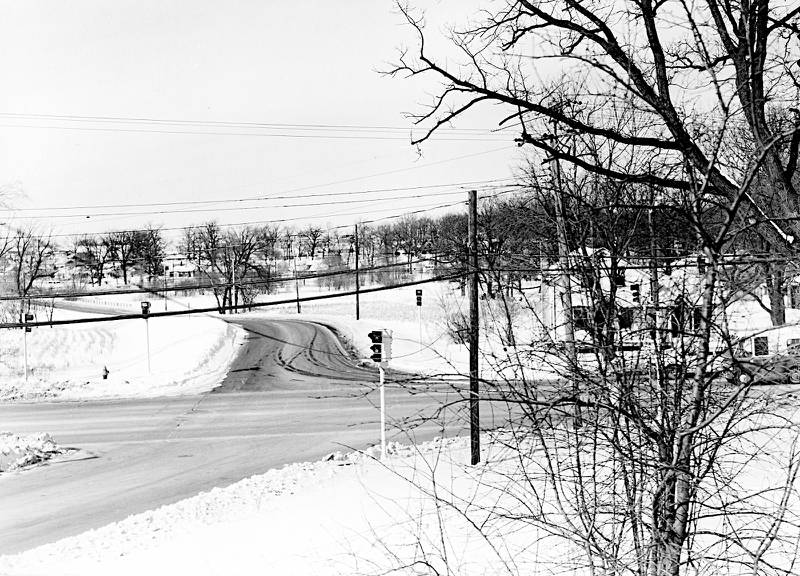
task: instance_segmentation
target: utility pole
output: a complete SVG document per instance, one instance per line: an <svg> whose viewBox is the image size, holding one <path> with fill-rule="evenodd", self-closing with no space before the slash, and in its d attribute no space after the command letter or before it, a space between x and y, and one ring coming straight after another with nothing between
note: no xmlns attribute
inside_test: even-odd
<svg viewBox="0 0 800 576"><path fill-rule="evenodd" d="M653 339L655 372L657 385L661 386L660 377L660 327L659 308L660 304L659 297L659 286L657 256L654 231L653 214L653 208L648 208L648 233L650 237L650 299L653 310L653 329L652 333ZM651 198L651 205L655 204L655 198Z"/></svg>
<svg viewBox="0 0 800 576"><path fill-rule="evenodd" d="M236 308L237 303L236 276L235 249L234 251L233 249L231 257L232 283L232 289L231 302L232 306L231 313L235 314L237 309Z"/></svg>
<svg viewBox="0 0 800 576"><path fill-rule="evenodd" d="M301 315L301 306L299 296L299 285L297 269L297 259L299 256L299 251L300 249L298 244L298 256L294 256L294 274L296 293L296 301L297 313Z"/></svg>
<svg viewBox="0 0 800 576"><path fill-rule="evenodd" d="M471 464L474 465L480 462L479 396L478 381L479 318L478 311L478 262L477 239L477 190L469 190L468 236L468 258L470 314L469 347L470 407L470 432Z"/></svg>
<svg viewBox="0 0 800 576"><path fill-rule="evenodd" d="M359 233L358 226L357 223L354 227L355 249L355 291L356 313L356 320L360 320L360 306L359 293L360 289L359 266Z"/></svg>
<svg viewBox="0 0 800 576"><path fill-rule="evenodd" d="M576 427L581 426L581 411L577 400L580 388L577 378L574 372L577 367L577 354L574 335L574 317L573 312L568 240L562 198L562 181L560 163L557 157L552 157L550 165L553 174L554 186L552 187L557 229L558 243L559 266L561 270L560 279L560 300L564 318L562 323L565 349L569 365L569 369L573 371L573 393L576 399L574 419Z"/></svg>

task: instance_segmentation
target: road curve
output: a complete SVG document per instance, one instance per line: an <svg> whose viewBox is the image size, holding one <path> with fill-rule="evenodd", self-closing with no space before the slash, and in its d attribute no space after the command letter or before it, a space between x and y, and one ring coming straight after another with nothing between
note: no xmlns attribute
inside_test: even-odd
<svg viewBox="0 0 800 576"><path fill-rule="evenodd" d="M233 320L247 330L246 345L232 365L227 376L215 392L293 390L306 388L323 389L346 387L359 388L365 384L372 384L376 381L377 371L373 366L362 367L345 348L333 330L321 324L297 320L266 321L258 318L245 318Z"/></svg>
<svg viewBox="0 0 800 576"><path fill-rule="evenodd" d="M377 393L369 391L376 378L376 370L359 366L342 347L330 328L296 320L234 319L248 330L248 339L225 380L213 393L191 396L134 400L0 404L1 428L21 433L47 431L61 444L82 449L74 459L0 476L0 553L18 552L99 526L291 462L316 459L343 447L362 448L379 439ZM395 386L386 390L389 421L406 417L448 398L447 390L414 394ZM433 424L414 431L420 440L441 433Z"/></svg>

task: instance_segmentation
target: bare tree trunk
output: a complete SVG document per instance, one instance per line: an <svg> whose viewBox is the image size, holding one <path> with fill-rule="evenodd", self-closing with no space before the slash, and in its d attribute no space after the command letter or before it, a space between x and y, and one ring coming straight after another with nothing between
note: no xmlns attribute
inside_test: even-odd
<svg viewBox="0 0 800 576"><path fill-rule="evenodd" d="M770 306L770 315L773 326L780 326L786 323L786 317L784 295L785 273L785 264L781 263L772 262L765 265L765 275L766 285Z"/></svg>

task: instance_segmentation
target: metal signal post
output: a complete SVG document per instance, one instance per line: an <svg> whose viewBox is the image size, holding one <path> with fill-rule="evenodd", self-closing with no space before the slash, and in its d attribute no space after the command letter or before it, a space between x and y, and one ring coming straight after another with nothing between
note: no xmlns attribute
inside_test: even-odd
<svg viewBox="0 0 800 576"><path fill-rule="evenodd" d="M422 289L416 289L416 305L418 313L418 331L419 335L418 338L419 348L419 352L421 352L423 348L422 327L421 317L422 315L421 311L422 309Z"/></svg>
<svg viewBox="0 0 800 576"><path fill-rule="evenodd" d="M385 459L386 455L386 436L385 429L386 431L385 420L385 388L384 384L385 374L383 367L379 364L379 371L380 417L380 423L381 431L380 435L381 443L381 459Z"/></svg>
<svg viewBox="0 0 800 576"><path fill-rule="evenodd" d="M151 374L150 343L149 332L149 322L148 320L150 312L150 301L142 301L141 304L142 317L143 317L145 321L146 343L146 353L148 374Z"/></svg>
<svg viewBox="0 0 800 576"><path fill-rule="evenodd" d="M24 363L24 378L26 383L28 380L29 369L28 358L27 333L32 331L30 326L25 326L23 332ZM26 323L30 322L34 320L33 314L29 313L24 313L24 322Z"/></svg>
<svg viewBox="0 0 800 576"><path fill-rule="evenodd" d="M372 353L370 358L373 362L378 363L379 377L380 412L381 440L381 457L383 460L386 456L385 413L385 370L391 357L392 334L390 330L376 330L369 332L368 336L372 342L370 349Z"/></svg>

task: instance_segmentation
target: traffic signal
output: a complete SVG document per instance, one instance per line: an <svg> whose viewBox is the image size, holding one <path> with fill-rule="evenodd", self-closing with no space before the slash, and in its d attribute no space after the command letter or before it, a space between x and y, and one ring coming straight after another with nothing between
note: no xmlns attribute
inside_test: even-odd
<svg viewBox="0 0 800 576"><path fill-rule="evenodd" d="M416 305L419 307L423 306L422 305L422 290L417 288L416 293Z"/></svg>
<svg viewBox="0 0 800 576"><path fill-rule="evenodd" d="M637 304L641 302L640 288L640 284L630 284L630 290L632 295L632 299L633 303L637 303Z"/></svg>
<svg viewBox="0 0 800 576"><path fill-rule="evenodd" d="M372 361L378 363L382 362L383 342L383 332L378 330L374 331L371 331L368 335L372 343L370 349L372 353L370 357Z"/></svg>
<svg viewBox="0 0 800 576"><path fill-rule="evenodd" d="M701 274L705 274L706 270L706 261L704 256L698 254L697 259L697 264L698 272Z"/></svg>
<svg viewBox="0 0 800 576"><path fill-rule="evenodd" d="M143 301L141 302L141 306L142 316L145 318L149 317L150 312L150 302L148 301Z"/></svg>
<svg viewBox="0 0 800 576"><path fill-rule="evenodd" d="M25 323L31 322L35 319L34 318L33 314L29 313L25 313L24 318ZM31 332L32 328L30 326L26 326L25 329L26 332Z"/></svg>
<svg viewBox="0 0 800 576"><path fill-rule="evenodd" d="M389 362L392 358L392 332L389 330L383 330L383 362L385 363Z"/></svg>

